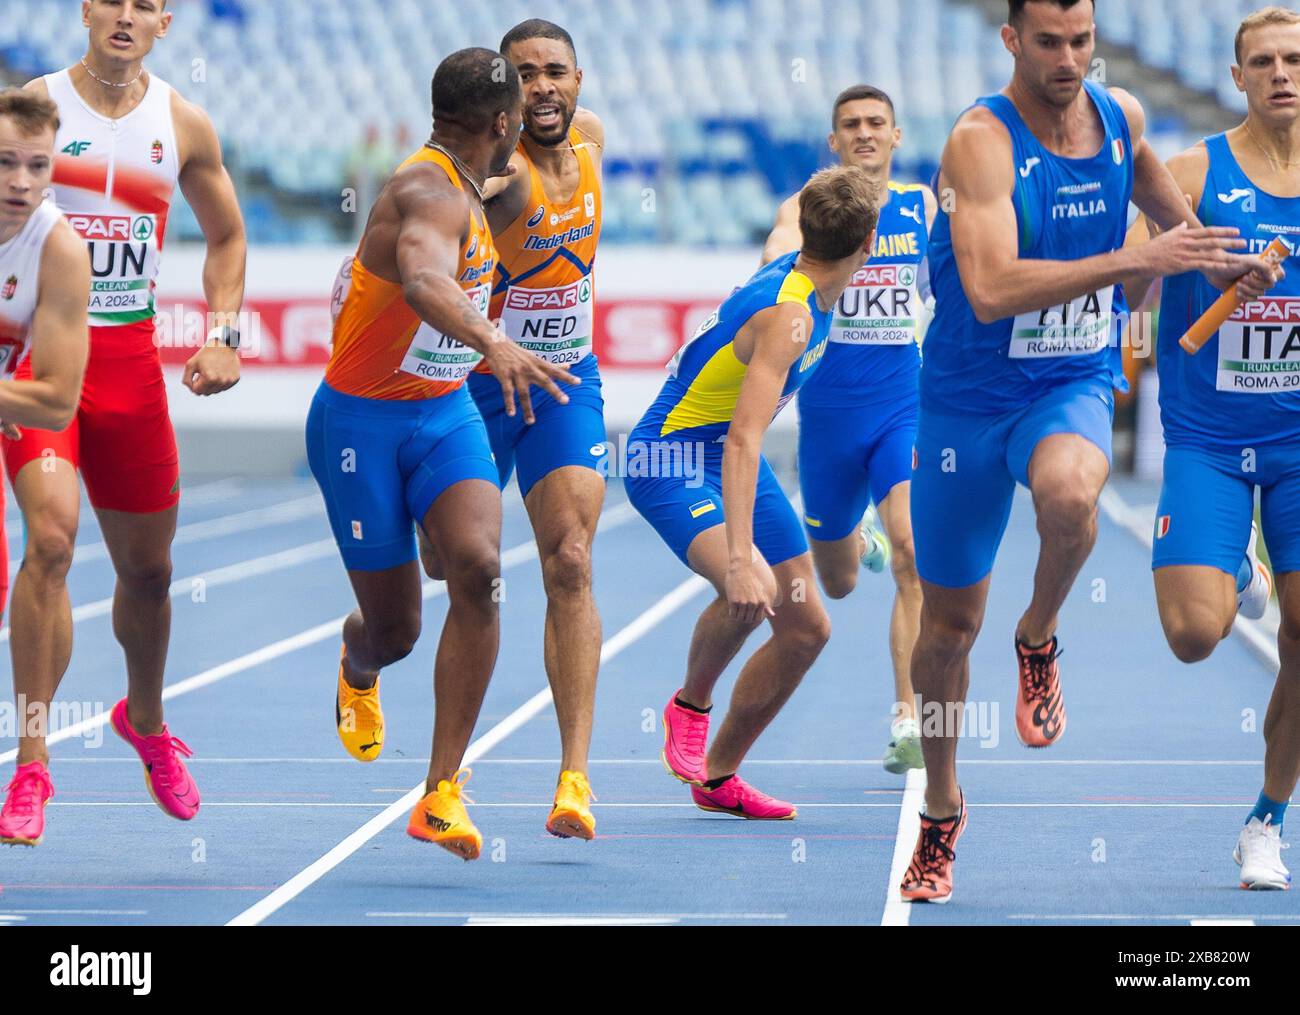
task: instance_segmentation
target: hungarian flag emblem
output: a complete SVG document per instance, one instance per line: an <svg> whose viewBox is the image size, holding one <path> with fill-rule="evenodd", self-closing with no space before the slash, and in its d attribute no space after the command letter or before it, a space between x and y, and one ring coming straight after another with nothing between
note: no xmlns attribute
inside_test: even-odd
<svg viewBox="0 0 1300 1015"><path fill-rule="evenodd" d="M1170 529L1171 517L1167 515L1158 518L1156 525L1156 539L1163 539L1168 533Z"/></svg>
<svg viewBox="0 0 1300 1015"><path fill-rule="evenodd" d="M11 275L5 282L2 290L0 290L0 297L7 301L12 300L16 292L18 281L17 276Z"/></svg>
<svg viewBox="0 0 1300 1015"><path fill-rule="evenodd" d="M1122 139L1114 139L1112 146L1112 151L1113 159L1116 165L1123 165L1125 157L1125 147Z"/></svg>
<svg viewBox="0 0 1300 1015"><path fill-rule="evenodd" d="M163 158L163 146L161 140L155 140L152 145L150 154L151 162L156 165L160 164Z"/></svg>

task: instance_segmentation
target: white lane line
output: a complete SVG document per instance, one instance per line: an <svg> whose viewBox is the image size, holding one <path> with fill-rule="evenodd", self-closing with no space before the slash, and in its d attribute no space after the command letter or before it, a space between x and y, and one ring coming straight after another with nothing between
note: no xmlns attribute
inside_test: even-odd
<svg viewBox="0 0 1300 1015"><path fill-rule="evenodd" d="M594 927L637 926L672 926L680 924L680 920L669 917L626 917L622 918L571 916L567 917L533 917L471 918L465 921L463 926L472 927Z"/></svg>
<svg viewBox="0 0 1300 1015"><path fill-rule="evenodd" d="M368 919L442 919L472 921L481 925L487 921L591 920L595 919L614 921L648 920L677 922L695 920L740 921L777 921L789 919L786 913L667 913L663 914L630 913L555 914L528 912L523 913L433 912L416 911L402 912L372 911L365 914Z"/></svg>
<svg viewBox="0 0 1300 1015"><path fill-rule="evenodd" d="M1255 921L1252 919L1192 919L1189 923L1193 926L1255 926Z"/></svg>
<svg viewBox="0 0 1300 1015"><path fill-rule="evenodd" d="M85 909L11 909L0 915L0 919L4 919L10 914L31 915L77 915L110 916L133 916L146 915L148 911L144 910Z"/></svg>
<svg viewBox="0 0 1300 1015"><path fill-rule="evenodd" d="M1145 511L1132 507L1112 488L1105 487L1098 502L1101 508L1113 522L1125 529L1150 551L1153 545L1154 510L1149 516ZM1242 639L1257 658L1276 673L1280 668L1280 658L1276 642L1278 630L1257 621L1250 620L1238 615L1234 621L1234 632Z"/></svg>
<svg viewBox="0 0 1300 1015"><path fill-rule="evenodd" d="M1227 915L1201 916L1192 914L1010 914L1005 919L1013 920L1042 921L1174 921L1195 923L1199 922L1218 921L1229 923L1251 923L1236 915ZM1253 921L1300 921L1300 913L1287 915L1255 915Z"/></svg>
<svg viewBox="0 0 1300 1015"><path fill-rule="evenodd" d="M164 702L184 695L298 650L341 635L341 626L346 618L346 614L261 648L164 688L162 698ZM103 712L74 724L54 730L47 739L47 746L77 737L108 724L111 712ZM516 546L502 553L501 564L504 571L536 559L539 553L535 543L530 541ZM624 502L604 512L598 524L597 533L604 532L630 521L636 514L630 503ZM422 599L427 600L445 594L445 582L426 581L422 588ZM16 759L17 748L0 754L0 765Z"/></svg>
<svg viewBox="0 0 1300 1015"><path fill-rule="evenodd" d="M881 926L907 926L910 921L912 903L901 898L900 885L910 863L920 831L920 813L924 804L924 792L927 785L925 770L908 770L899 816L893 856L889 873L886 902L881 921Z"/></svg>
<svg viewBox="0 0 1300 1015"><path fill-rule="evenodd" d="M1011 803L968 803L969 809L1134 809L1138 808L1225 809L1249 807L1253 801L1244 800L1237 803L1068 803L1055 802ZM385 806L380 802L322 802L304 801L212 802L204 801L203 808L273 807L278 808L374 808ZM800 802L796 798L795 802L800 810L877 809L891 810L900 806L894 802ZM653 802L640 801L636 802L593 802L592 809L697 809L693 802L671 801ZM51 801L47 807L156 807L150 800L138 801ZM473 805L480 809L528 809L543 806L536 802L480 802ZM407 811L423 794L411 798L412 791L393 789L376 792L402 793L401 799L391 806L396 806L408 800ZM916 843L914 834L903 852L903 862L897 879L900 883ZM531 699L511 717L530 707L541 708L534 705L535 699ZM912 809L919 832L919 796L917 809ZM898 848L896 843L894 866L898 865Z"/></svg>
<svg viewBox="0 0 1300 1015"><path fill-rule="evenodd" d="M251 926L262 922L327 874L394 822L407 814L426 792L423 779L405 795L267 896L232 919L228 926ZM602 666L648 633L674 612L708 587L709 583L699 576L692 576L662 598L602 645L600 660ZM462 764L471 765L544 709L553 699L548 685L468 747Z"/></svg>
<svg viewBox="0 0 1300 1015"><path fill-rule="evenodd" d="M325 514L324 502L318 493L269 506L178 526L172 543L173 547L211 540L234 534L245 534L251 530L289 523ZM73 565L108 558L106 545L103 541L76 546L73 556Z"/></svg>
<svg viewBox="0 0 1300 1015"><path fill-rule="evenodd" d="M1076 766L1129 766L1262 767L1262 760L1156 760L1146 759L1124 760L1091 760L1045 759L1039 760L963 759L962 765L1022 765L1038 767L1055 765ZM246 758L224 757L194 758L186 763L227 764L323 764L356 765L355 760L345 757L252 757ZM878 767L880 759L746 759L745 765ZM510 765L557 766L561 759L557 758L480 758L476 763L480 765L495 764ZM139 763L135 757L71 756L60 759L60 764ZM662 762L657 759L630 758L590 759L588 765L641 765L662 768ZM420 758L380 758L368 764L375 765L427 765L427 761ZM895 791L904 792L900 785Z"/></svg>
<svg viewBox="0 0 1300 1015"><path fill-rule="evenodd" d="M323 540L255 558L173 581L168 593L172 599L192 595L199 588L208 589L268 574L325 558L337 552L336 543L331 539ZM114 599L110 597L77 606L72 609L73 623L111 614ZM0 629L0 644L9 640L11 628L7 625Z"/></svg>

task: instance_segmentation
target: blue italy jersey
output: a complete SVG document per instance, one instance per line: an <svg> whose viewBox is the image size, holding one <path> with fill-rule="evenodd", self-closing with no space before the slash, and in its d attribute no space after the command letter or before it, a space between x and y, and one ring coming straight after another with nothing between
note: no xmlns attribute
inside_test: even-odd
<svg viewBox="0 0 1300 1015"><path fill-rule="evenodd" d="M1036 310L988 324L980 323L967 299L953 251L950 220L941 203L931 236L929 264L937 308L928 333L920 384L922 406L950 413L998 414L1027 406L1053 387L1094 379L1123 383L1111 345L1114 328L1114 286L1108 286L1063 305ZM1016 169L1013 195L1021 258L1066 261L1112 252L1124 244L1134 173L1131 137L1123 110L1101 85L1086 80L1083 85L1104 126L1105 140L1096 156L1079 159L1059 157L1046 149L1031 132L1010 100L1000 94L982 98L976 103L990 110L1010 132Z"/></svg>
<svg viewBox="0 0 1300 1015"><path fill-rule="evenodd" d="M1157 341L1161 410L1167 444L1227 447L1300 441L1300 197L1282 198L1261 191L1242 171L1223 133L1206 139L1210 162L1197 215L1206 226L1235 226L1249 245L1248 253L1259 254L1278 236L1288 243L1292 252L1284 264L1288 276L1261 299L1242 305L1194 357L1185 353L1177 341L1221 293L1199 273L1186 273L1164 280Z"/></svg>

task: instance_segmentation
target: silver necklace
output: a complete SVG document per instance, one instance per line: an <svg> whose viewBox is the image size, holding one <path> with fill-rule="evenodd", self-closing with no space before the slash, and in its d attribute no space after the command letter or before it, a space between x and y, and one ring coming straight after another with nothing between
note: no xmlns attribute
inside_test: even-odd
<svg viewBox="0 0 1300 1015"><path fill-rule="evenodd" d="M1245 125L1247 132L1257 147L1277 172L1284 175L1283 168L1293 168L1300 165L1300 161L1291 161L1276 159L1264 146L1256 136L1247 121Z"/></svg>
<svg viewBox="0 0 1300 1015"><path fill-rule="evenodd" d="M454 164L462 178L468 181L474 190L480 204L484 204L484 193L483 188L475 179L470 169L456 154L433 140L426 141L426 146L440 152L448 157Z"/></svg>
<svg viewBox="0 0 1300 1015"><path fill-rule="evenodd" d="M142 64L135 78L130 81L121 83L108 81L97 76L91 69L83 56L81 60L81 64L91 78L102 85L117 88L126 88L136 83L142 77L144 70Z"/></svg>

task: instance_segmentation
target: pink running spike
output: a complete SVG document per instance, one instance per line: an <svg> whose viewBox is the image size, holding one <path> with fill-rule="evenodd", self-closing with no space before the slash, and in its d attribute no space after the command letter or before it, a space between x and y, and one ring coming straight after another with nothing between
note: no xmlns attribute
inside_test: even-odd
<svg viewBox="0 0 1300 1015"><path fill-rule="evenodd" d="M183 821L191 820L198 812L200 805L199 792L181 757L191 757L193 752L179 739L171 736L165 724L160 734L142 737L132 728L127 717L127 704L124 698L112 709L111 722L114 731L136 751L145 769L147 787L151 796L161 809L170 816Z"/></svg>

